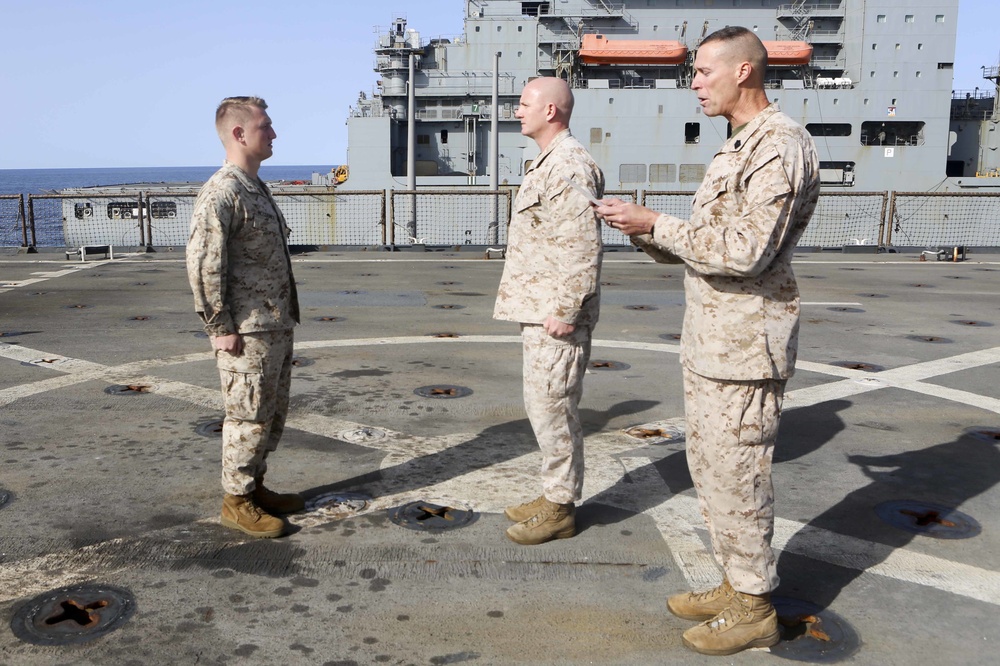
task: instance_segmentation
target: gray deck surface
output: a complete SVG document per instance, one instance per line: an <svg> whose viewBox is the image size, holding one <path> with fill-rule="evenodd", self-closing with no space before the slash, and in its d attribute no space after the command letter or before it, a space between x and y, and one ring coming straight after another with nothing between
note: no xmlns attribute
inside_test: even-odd
<svg viewBox="0 0 1000 666"><path fill-rule="evenodd" d="M1000 356L1000 263L997 255L970 255L966 262L918 262L916 254L801 253L795 263L804 302L798 372L789 384L775 464L780 597L817 604L819 624L800 624L789 632L821 628L832 640L807 636L723 659L698 656L681 646L685 623L665 611L666 595L718 582L685 462L683 439L643 441L622 432L639 424L683 425L677 340L683 316L682 271L624 251L605 256L602 319L596 330L593 359L629 365L588 372L582 406L587 435L587 475L577 537L531 548L507 541L502 507L537 496L538 454L520 399L520 348L515 325L490 319L503 262L475 252L312 252L293 256L304 316L297 333L290 418L281 448L270 458L268 486L319 498L357 493L370 499L361 510L320 501L314 510L290 517L290 536L257 541L220 526L219 438L210 424L222 417L217 371L193 310L181 253L118 253L113 261L63 261L63 255L7 252L0 257L0 499L0 638L0 664L759 664L787 660L912 665L996 663L1000 594L1000 401L996 391ZM38 595L80 584L113 585L135 595L135 613L121 627L87 643L37 646L14 635L10 620ZM889 525L875 507L899 499L956 509L982 527L971 539L941 539ZM390 520L390 509L418 501L475 511L470 525L445 531L411 530ZM470 387L468 397L435 400L413 392L430 384ZM106 388L129 385L150 387L144 394L110 394Z"/></svg>

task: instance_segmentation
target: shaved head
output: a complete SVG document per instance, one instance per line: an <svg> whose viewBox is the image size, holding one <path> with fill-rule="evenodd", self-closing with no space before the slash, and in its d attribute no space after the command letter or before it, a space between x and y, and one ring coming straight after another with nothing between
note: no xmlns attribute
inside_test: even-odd
<svg viewBox="0 0 1000 666"><path fill-rule="evenodd" d="M568 84L563 79L555 77L541 77L531 80L525 87L525 91L535 92L538 96L537 101L542 104L553 104L557 111L557 117L567 125L571 116L574 104L574 99Z"/></svg>
<svg viewBox="0 0 1000 666"><path fill-rule="evenodd" d="M703 40L700 46L715 44L719 49L719 55L732 65L736 65L745 62L751 64L752 71L750 79L753 84L762 84L767 65L767 51L760 39L752 31L740 26L728 26L712 33Z"/></svg>
<svg viewBox="0 0 1000 666"><path fill-rule="evenodd" d="M522 91L515 117L521 121L521 133L535 140L542 149L557 135L564 130L568 129L574 103L573 95L567 82L557 77L539 77L528 82Z"/></svg>

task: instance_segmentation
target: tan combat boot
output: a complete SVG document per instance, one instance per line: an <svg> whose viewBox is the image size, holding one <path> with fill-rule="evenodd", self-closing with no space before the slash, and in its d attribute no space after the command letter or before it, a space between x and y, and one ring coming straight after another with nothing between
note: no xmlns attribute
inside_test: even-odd
<svg viewBox="0 0 1000 666"><path fill-rule="evenodd" d="M707 591L698 593L691 592L678 594L668 597L667 608L672 614L682 619L701 622L713 618L729 606L734 591L726 577L719 586Z"/></svg>
<svg viewBox="0 0 1000 666"><path fill-rule="evenodd" d="M292 513L303 510L305 506L304 501L300 495L293 493L277 493L268 489L264 486L262 481L258 481L252 493L252 498L255 504L266 512L273 514L285 514Z"/></svg>
<svg viewBox="0 0 1000 666"><path fill-rule="evenodd" d="M242 496L226 494L223 503L220 522L224 526L239 530L251 536L267 538L277 537L283 534L285 526L283 521L261 510L254 502L251 495Z"/></svg>
<svg viewBox="0 0 1000 666"><path fill-rule="evenodd" d="M546 501L544 495L540 495L538 498L519 505L506 508L503 514L510 520L516 522L522 522L532 517L539 511Z"/></svg>
<svg viewBox="0 0 1000 666"><path fill-rule="evenodd" d="M555 539L569 538L575 535L575 508L573 503L563 504L557 504L543 498L543 502L538 512L529 518L514 525L507 529L506 534L512 541L524 545L537 545Z"/></svg>
<svg viewBox="0 0 1000 666"><path fill-rule="evenodd" d="M730 605L716 616L684 632L683 637L683 645L696 652L709 655L730 655L752 647L769 647L779 643L780 637L776 612L770 601L770 594L756 595L733 591Z"/></svg>

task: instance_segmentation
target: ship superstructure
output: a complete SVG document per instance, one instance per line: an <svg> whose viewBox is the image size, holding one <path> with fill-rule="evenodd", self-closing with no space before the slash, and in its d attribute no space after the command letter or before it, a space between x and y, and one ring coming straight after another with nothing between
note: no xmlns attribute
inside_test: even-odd
<svg viewBox="0 0 1000 666"><path fill-rule="evenodd" d="M693 191L730 128L724 119L704 117L691 88L694 56L705 35L731 24L753 29L769 49L768 96L814 135L821 155L824 190L946 191L997 183L974 176L996 168L979 160L970 141L960 141L950 125L958 0L575 0L466 0L465 32L461 37L424 39L400 17L377 40L375 67L379 77L373 94L362 94L349 116L349 189L406 188L409 159L413 159L417 187L487 185L490 177L489 135L494 113L498 129L497 182L517 185L537 149L522 135L514 113L522 86L535 76L559 76L570 82L576 101L571 128L603 167L610 189ZM491 99L494 84L498 92L495 109ZM416 131L407 131L411 113ZM412 83L413 109L408 99Z"/></svg>
<svg viewBox="0 0 1000 666"><path fill-rule="evenodd" d="M948 248L1000 246L1000 109L997 105L1000 67L983 67L983 90L952 90L958 0L466 0L464 34L426 39L401 17L377 34L373 64L378 76L370 93L362 92L348 115L348 164L306 182L274 187L296 244L380 247L417 246L503 246L514 192L538 149L522 134L515 113L521 91L534 76L558 76L569 82L576 100L570 128L603 168L609 194L683 217L715 153L732 131L725 119L705 117L691 88L697 50L708 33L732 24L752 29L768 48L767 94L814 136L820 156L822 190L818 207L799 245L826 250L851 246ZM39 229L51 230L51 244L181 245L186 242L195 191L146 184L129 188L85 188L29 198L26 213L18 213L22 243L35 246ZM604 246L631 248L628 238L615 229L603 229Z"/></svg>

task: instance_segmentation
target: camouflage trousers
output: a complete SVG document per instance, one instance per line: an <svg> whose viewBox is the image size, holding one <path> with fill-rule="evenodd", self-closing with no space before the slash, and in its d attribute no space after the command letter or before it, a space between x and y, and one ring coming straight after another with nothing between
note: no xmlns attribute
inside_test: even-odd
<svg viewBox="0 0 1000 666"><path fill-rule="evenodd" d="M244 495L255 489L255 479L262 478L267 469L267 455L276 449L283 432L289 400L293 347L293 330L287 329L243 334L243 353L237 357L217 350L216 358L221 380L226 413L222 433L222 487L227 494Z"/></svg>
<svg viewBox="0 0 1000 666"><path fill-rule="evenodd" d="M774 521L774 502L771 469L774 443L776 438L786 380L733 381L710 379L684 369L687 462L717 561L736 590L752 594L762 594L774 590L778 583L775 557L771 547Z"/></svg>
<svg viewBox="0 0 1000 666"><path fill-rule="evenodd" d="M542 454L541 474L543 493L549 501L560 503L575 502L581 498L584 475L583 436L578 410L583 388L583 380L591 350L591 328L578 326L568 337L558 338L550 336L541 325L522 324L521 331L523 347L523 397L527 414Z"/></svg>

